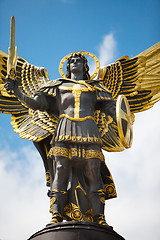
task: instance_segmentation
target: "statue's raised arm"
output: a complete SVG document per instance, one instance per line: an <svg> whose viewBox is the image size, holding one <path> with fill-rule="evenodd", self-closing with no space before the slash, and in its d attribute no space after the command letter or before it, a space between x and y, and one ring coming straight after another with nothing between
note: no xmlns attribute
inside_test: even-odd
<svg viewBox="0 0 160 240"><path fill-rule="evenodd" d="M40 109L40 104L37 100L37 98L34 99L30 97L21 91L18 87L18 82L16 78L16 74L17 58L17 47L15 44L15 19L13 15L11 19L10 38L10 45L8 49L7 68L7 75L6 79L5 84L4 86L10 95L13 93L19 100L23 102L26 106L31 108L35 110Z"/></svg>
<svg viewBox="0 0 160 240"><path fill-rule="evenodd" d="M16 78L14 80L12 77L12 79L8 76L7 75L6 79L4 87L5 87L9 94L11 94L15 95L20 102L25 105L25 106L34 110L47 110L47 103L44 107L44 102L42 106L41 100L40 102L38 96L39 95L37 95L33 97L28 96L28 95L20 90L18 86L18 82Z"/></svg>

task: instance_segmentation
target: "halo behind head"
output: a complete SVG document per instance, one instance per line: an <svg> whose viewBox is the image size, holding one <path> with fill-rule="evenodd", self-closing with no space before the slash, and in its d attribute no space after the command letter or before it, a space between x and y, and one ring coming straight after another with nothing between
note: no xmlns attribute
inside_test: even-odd
<svg viewBox="0 0 160 240"><path fill-rule="evenodd" d="M66 76L63 71L63 66L66 61L72 56L80 54L83 56L84 55L91 56L89 57L93 58L96 63L96 69L94 73L90 78L90 79L94 79L98 73L99 71L100 66L99 61L96 56L88 52L84 51L78 51L71 53L65 56L61 61L59 67L59 71L62 77L63 78L67 78L67 74Z"/></svg>

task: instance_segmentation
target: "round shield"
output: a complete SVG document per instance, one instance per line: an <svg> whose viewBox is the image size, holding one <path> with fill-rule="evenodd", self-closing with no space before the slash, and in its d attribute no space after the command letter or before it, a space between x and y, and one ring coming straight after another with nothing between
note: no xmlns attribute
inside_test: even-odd
<svg viewBox="0 0 160 240"><path fill-rule="evenodd" d="M127 98L123 95L119 95L117 100L116 107L116 114L118 130L119 136L121 140L124 147L126 148L130 148L132 144L133 134L133 129L132 131L134 119L134 114L130 112L130 109L129 104Z"/></svg>

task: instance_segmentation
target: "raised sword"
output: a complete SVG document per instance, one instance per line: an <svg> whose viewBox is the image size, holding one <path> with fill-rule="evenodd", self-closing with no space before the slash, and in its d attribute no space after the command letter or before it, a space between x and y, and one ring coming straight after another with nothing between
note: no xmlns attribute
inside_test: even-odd
<svg viewBox="0 0 160 240"><path fill-rule="evenodd" d="M14 16L11 17L10 34L10 45L8 49L8 53L7 66L7 74L10 78L14 80L16 77L16 73L17 57L17 48L15 44L15 20Z"/></svg>

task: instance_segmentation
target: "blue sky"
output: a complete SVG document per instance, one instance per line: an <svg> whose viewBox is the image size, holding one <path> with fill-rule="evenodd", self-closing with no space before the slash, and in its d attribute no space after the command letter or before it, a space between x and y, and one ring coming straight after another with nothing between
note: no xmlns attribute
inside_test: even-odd
<svg viewBox="0 0 160 240"><path fill-rule="evenodd" d="M0 0L0 50L7 53L9 44L10 17L14 14L16 21L16 43L18 50L18 55L32 64L47 68L51 80L60 77L58 69L61 59L70 52L81 50L88 51L94 54L99 58L102 65L108 64L125 55L133 57L158 42L160 38L159 24L160 20L159 10L160 6L160 1L156 0L127 1L89 0L34 0L22 1ZM116 184L119 198L106 202L106 218L109 224L113 225L114 229L128 239L145 239L160 239L160 231L158 227L160 220L160 209L159 205L160 197L158 190L160 186L160 179L158 171L160 167L159 158L160 127L159 122L160 113L159 109L160 103L158 103L150 110L136 115L136 121L134 125L134 139L132 149L119 153L106 153L106 159ZM18 134L14 133L9 115L0 114L0 184L1 194L0 217L0 240L25 240L33 233L44 227L50 221L49 208L49 201L46 196L46 192L43 165L31 142L19 138ZM20 223L21 231L17 230Z"/></svg>

